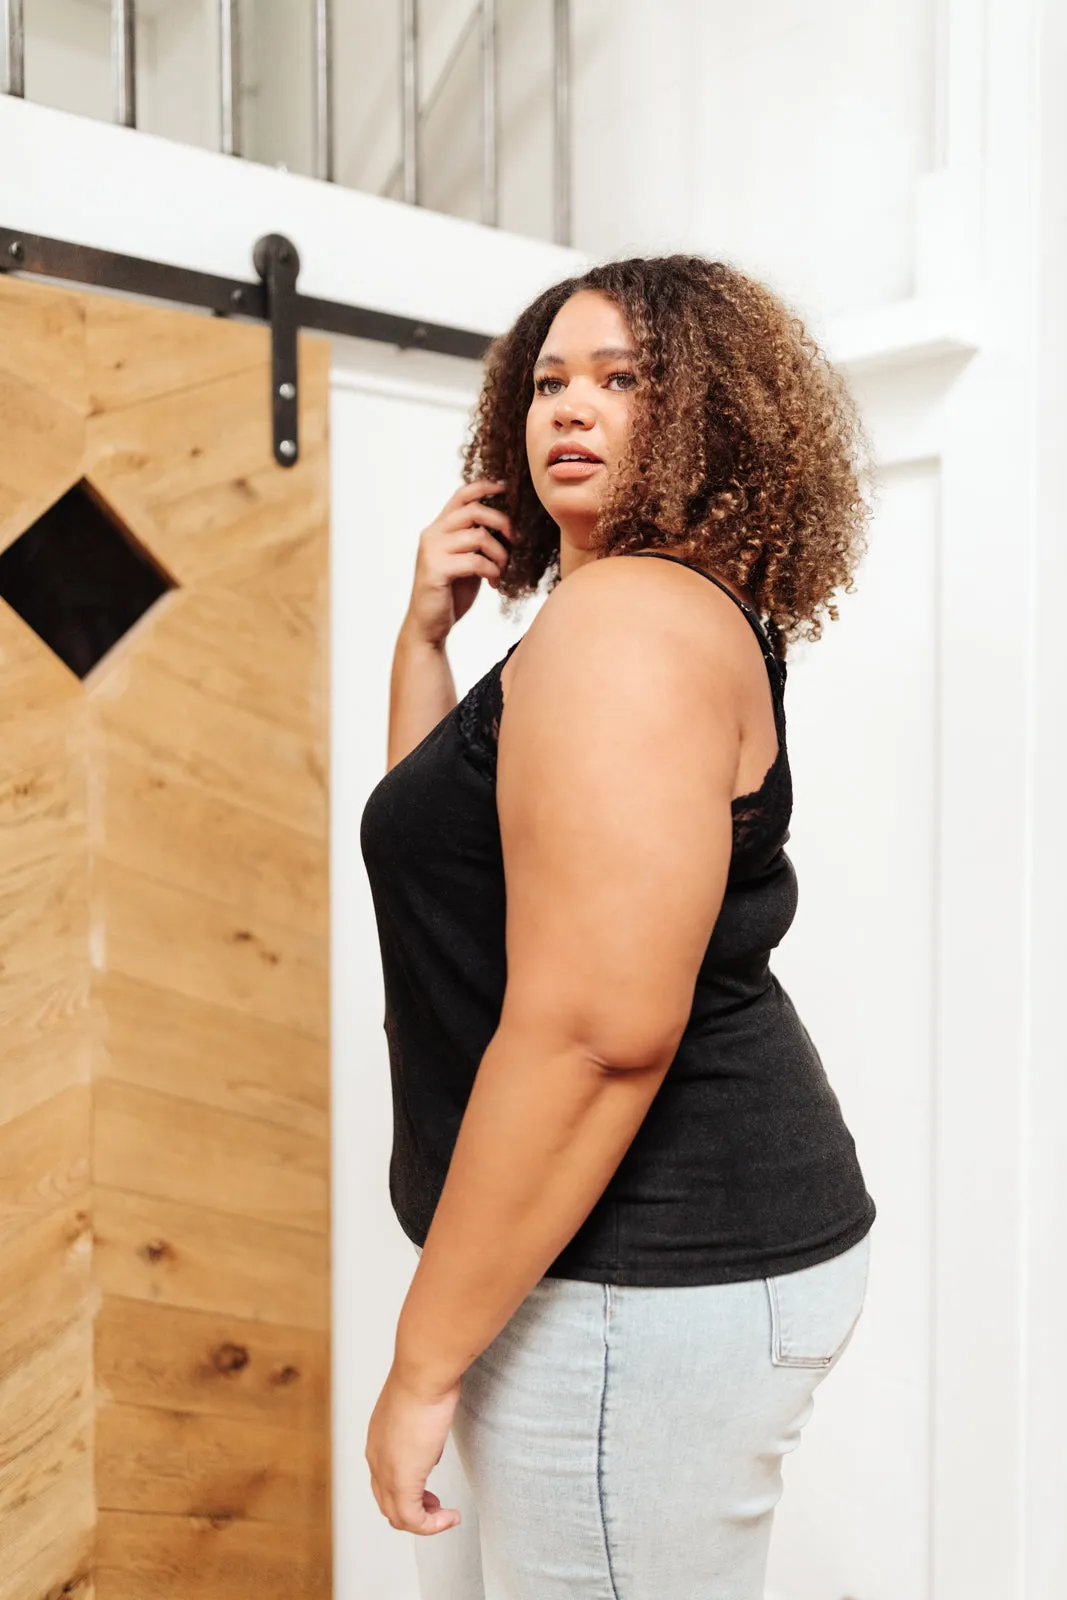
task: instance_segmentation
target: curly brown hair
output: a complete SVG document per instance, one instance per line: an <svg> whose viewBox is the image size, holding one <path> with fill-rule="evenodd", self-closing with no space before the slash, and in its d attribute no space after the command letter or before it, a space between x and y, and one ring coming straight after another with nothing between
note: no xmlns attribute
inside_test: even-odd
<svg viewBox="0 0 1067 1600"><path fill-rule="evenodd" d="M611 261L548 288L521 313L509 331L490 342L481 392L462 454L464 480L507 480L507 492L491 501L508 512L515 538L498 589L506 611L545 582L549 590L559 581L559 530L536 496L526 453L525 421L533 390L533 367L552 321L564 302L581 290L598 290L619 304L637 347L635 406L630 444L593 529L592 545L601 557L654 547L668 549L751 592L780 659L793 639L821 637L823 609L837 621L834 591L854 592L853 573L864 551L870 507L861 490L871 471L868 441L848 389L799 318L769 288L724 263L689 254Z"/></svg>

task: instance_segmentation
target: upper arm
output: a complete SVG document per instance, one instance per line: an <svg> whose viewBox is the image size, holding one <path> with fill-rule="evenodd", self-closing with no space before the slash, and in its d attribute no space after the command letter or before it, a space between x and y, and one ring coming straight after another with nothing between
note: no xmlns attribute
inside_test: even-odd
<svg viewBox="0 0 1067 1600"><path fill-rule="evenodd" d="M608 561L577 569L550 597L523 639L501 718L496 787L507 894L505 1018L580 1047L607 1066L668 1065L689 1017L696 976L721 905L732 850L731 796L738 764L740 728L721 645L674 588L650 583L629 564Z"/></svg>

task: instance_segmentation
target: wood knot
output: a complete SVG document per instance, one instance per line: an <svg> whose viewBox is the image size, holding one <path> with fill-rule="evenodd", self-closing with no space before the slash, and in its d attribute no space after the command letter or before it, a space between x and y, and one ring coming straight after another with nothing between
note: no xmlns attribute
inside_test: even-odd
<svg viewBox="0 0 1067 1600"><path fill-rule="evenodd" d="M148 1262L155 1264L173 1257L174 1253L171 1246L164 1240L160 1239L146 1241L140 1253Z"/></svg>
<svg viewBox="0 0 1067 1600"><path fill-rule="evenodd" d="M250 1359L248 1348L234 1343L223 1343L213 1354L213 1364L218 1371L224 1373L233 1373L242 1371L249 1363Z"/></svg>
<svg viewBox="0 0 1067 1600"><path fill-rule="evenodd" d="M69 1226L65 1232L65 1240L68 1245L74 1245L83 1239L87 1233L91 1233L91 1218L88 1212L84 1210L80 1210L74 1213Z"/></svg>
<svg viewBox="0 0 1067 1600"><path fill-rule="evenodd" d="M297 1381L300 1376L299 1369L288 1363L277 1370L272 1374L272 1382L279 1386L287 1386Z"/></svg>
<svg viewBox="0 0 1067 1600"><path fill-rule="evenodd" d="M47 1600L61 1600L61 1597L85 1594L90 1586L90 1575L86 1572L82 1572L73 1576L56 1589L47 1590Z"/></svg>

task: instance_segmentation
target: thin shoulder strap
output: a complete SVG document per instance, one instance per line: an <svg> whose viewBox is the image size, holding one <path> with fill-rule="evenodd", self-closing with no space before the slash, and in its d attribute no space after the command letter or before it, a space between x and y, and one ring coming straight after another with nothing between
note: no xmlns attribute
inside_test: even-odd
<svg viewBox="0 0 1067 1600"><path fill-rule="evenodd" d="M753 608L742 600L719 579L704 569L668 552L660 550L647 549L639 553L645 556L654 556L669 560L688 567L710 581L722 590L741 610L749 622L759 641L765 658L779 665L762 624Z"/></svg>

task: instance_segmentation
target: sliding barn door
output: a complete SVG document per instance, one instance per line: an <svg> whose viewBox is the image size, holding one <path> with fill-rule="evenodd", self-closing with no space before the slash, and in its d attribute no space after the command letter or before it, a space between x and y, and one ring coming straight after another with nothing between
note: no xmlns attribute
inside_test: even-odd
<svg viewBox="0 0 1067 1600"><path fill-rule="evenodd" d="M271 456L269 336L265 329L0 278L0 1419L0 1600L72 1595L107 1600L309 1600L329 1593L327 466L328 346L303 337L300 347L300 462L285 470Z"/></svg>

